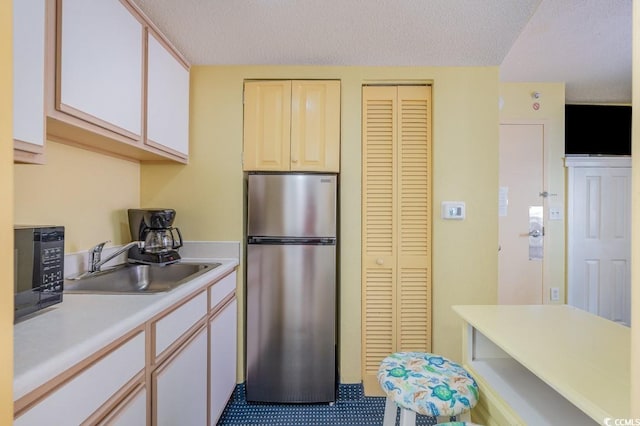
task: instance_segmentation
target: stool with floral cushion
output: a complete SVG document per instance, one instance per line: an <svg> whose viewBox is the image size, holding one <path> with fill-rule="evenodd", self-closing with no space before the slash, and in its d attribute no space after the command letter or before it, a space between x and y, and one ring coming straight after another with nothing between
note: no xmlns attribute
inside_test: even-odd
<svg viewBox="0 0 640 426"><path fill-rule="evenodd" d="M387 396L385 405L384 426L394 426L398 407L400 411L400 426L406 426L415 425L415 413L438 418L439 421L446 422L452 417L464 416L466 420L470 420L469 413L478 401L479 393L477 383L469 373L460 365L444 357L424 352L399 352L390 355L383 360L378 370L377 377L380 384Z"/></svg>

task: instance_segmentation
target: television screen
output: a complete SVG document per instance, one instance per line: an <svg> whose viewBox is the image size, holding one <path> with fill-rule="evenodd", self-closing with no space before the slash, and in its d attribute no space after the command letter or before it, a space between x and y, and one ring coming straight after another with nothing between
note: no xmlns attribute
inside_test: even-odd
<svg viewBox="0 0 640 426"><path fill-rule="evenodd" d="M584 105L566 104L565 109L565 155L631 155L631 120L632 106Z"/></svg>

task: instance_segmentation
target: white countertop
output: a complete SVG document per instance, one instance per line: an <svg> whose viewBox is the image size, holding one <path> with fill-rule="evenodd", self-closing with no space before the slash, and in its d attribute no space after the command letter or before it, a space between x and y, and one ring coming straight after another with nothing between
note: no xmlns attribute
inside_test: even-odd
<svg viewBox="0 0 640 426"><path fill-rule="evenodd" d="M462 318L526 368L593 419L600 422L606 418L630 418L630 329L624 326L567 305L540 305L522 306L494 305L488 306L476 305L472 306L454 306L453 308Z"/></svg>
<svg viewBox="0 0 640 426"><path fill-rule="evenodd" d="M204 287L213 280L228 274L238 265L238 258L187 258L183 257L183 262L218 262L222 265L169 292L163 293L134 295L64 294L62 303L55 305L40 313L14 325L14 401L97 351L107 344L140 325L155 315L184 297Z"/></svg>

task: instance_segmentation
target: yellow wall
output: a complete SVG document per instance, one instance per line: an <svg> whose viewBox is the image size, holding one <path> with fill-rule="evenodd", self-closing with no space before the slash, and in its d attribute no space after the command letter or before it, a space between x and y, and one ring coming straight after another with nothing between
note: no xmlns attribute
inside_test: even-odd
<svg viewBox="0 0 640 426"><path fill-rule="evenodd" d="M545 166L544 171L546 187L540 189L556 195L550 196L545 202L545 216L549 207L557 207L564 211L565 199L564 135L564 118L565 98L564 83L500 83L501 106L500 111L500 123L542 123L545 128L545 143L544 150ZM545 220L546 235L544 244L545 258L543 269L544 278L543 299L544 303L550 303L550 287L557 287L561 289L560 301L555 303L564 303L565 293L565 221L553 221ZM538 91L541 98L533 100L531 94ZM534 101L540 104L539 110L534 110L532 106Z"/></svg>
<svg viewBox="0 0 640 426"><path fill-rule="evenodd" d="M124 160L61 144L48 141L46 145L46 165L28 165L18 164L14 165L15 181L15 224L49 224L65 226L65 249L67 253L86 250L102 241L111 240L115 246L130 241L126 208L138 208L140 195L140 167L138 163Z"/></svg>
<svg viewBox="0 0 640 426"><path fill-rule="evenodd" d="M7 425L12 424L13 414L13 398L12 394L13 368L13 295L12 287L13 277L13 211L11 207L13 202L13 170L11 166L13 155L12 149L13 145L12 84L12 1L1 1L0 6L0 94L0 158L0 204L4 207L0 208L0 282L4 284L0 288L0 366L0 424Z"/></svg>
<svg viewBox="0 0 640 426"><path fill-rule="evenodd" d="M342 383L360 382L360 323L361 149L361 86L368 82L433 81L434 188L433 193L433 321L434 351L459 360L461 355L461 323L451 309L452 304L490 304L496 302L497 261L498 71L496 67L441 68L425 67L390 68L384 67L212 67L192 67L191 80L191 158L189 166L149 164L141 165L141 206L172 206L178 210L176 222L187 240L243 240L243 175L241 169L242 139L242 95L244 79L297 78L341 79L342 85L340 236L340 374ZM442 200L462 200L467 202L467 220L445 222L439 218L440 204ZM244 296L240 287L238 296L242 303ZM245 380L241 370L238 379ZM241 341L239 354L244 351Z"/></svg>
<svg viewBox="0 0 640 426"><path fill-rule="evenodd" d="M630 394L631 402L631 418L640 418L640 296L640 224L640 175L640 155L632 155L632 264L631 268L632 282L632 315L631 333L632 337L631 348L631 390ZM632 85L633 89L632 98L633 108L637 111L640 107L640 4L634 0L633 7L633 74ZM640 153L640 114L634 113L632 117L632 152Z"/></svg>

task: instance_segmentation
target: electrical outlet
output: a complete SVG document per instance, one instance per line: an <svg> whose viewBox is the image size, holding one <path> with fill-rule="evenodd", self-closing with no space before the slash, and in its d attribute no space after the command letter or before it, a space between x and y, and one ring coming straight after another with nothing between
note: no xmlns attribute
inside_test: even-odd
<svg viewBox="0 0 640 426"><path fill-rule="evenodd" d="M550 288L550 297L551 301L559 301L560 299L560 295L559 288L555 287L551 287L553 288Z"/></svg>

